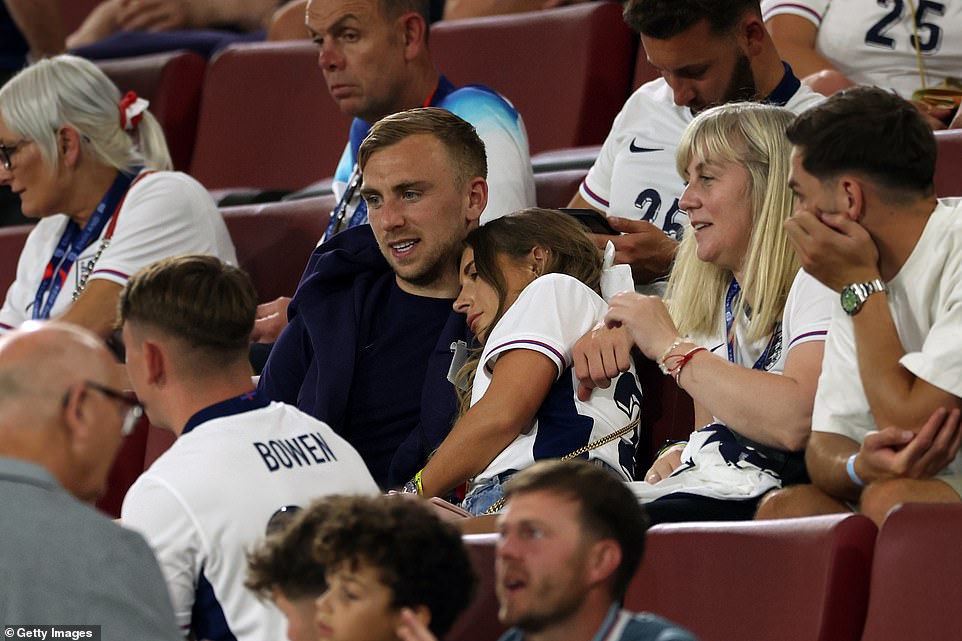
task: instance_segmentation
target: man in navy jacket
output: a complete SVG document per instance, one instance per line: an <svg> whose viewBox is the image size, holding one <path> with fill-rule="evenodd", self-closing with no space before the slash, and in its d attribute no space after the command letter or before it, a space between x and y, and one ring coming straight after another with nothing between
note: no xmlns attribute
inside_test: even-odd
<svg viewBox="0 0 962 641"><path fill-rule="evenodd" d="M278 339L258 385L271 399L288 402L328 423L359 451L381 487L397 486L412 476L451 427L455 406L455 391L446 378L452 361L451 343L468 338L464 318L450 307L460 288L457 269L465 235L476 226L487 200L485 147L471 125L441 108L421 108L392 115L377 122L359 149L359 164L364 176L360 191L368 206L370 225L349 229L316 249L289 308L290 323Z"/></svg>

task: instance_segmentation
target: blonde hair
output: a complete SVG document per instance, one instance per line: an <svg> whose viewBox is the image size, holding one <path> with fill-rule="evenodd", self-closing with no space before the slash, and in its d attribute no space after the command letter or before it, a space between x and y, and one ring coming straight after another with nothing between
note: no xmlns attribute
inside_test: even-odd
<svg viewBox="0 0 962 641"><path fill-rule="evenodd" d="M736 164L746 169L749 175L749 195L753 219L752 233L743 265L741 291L733 311L737 319L746 311L748 297L754 302L747 330L747 340L756 341L770 335L781 318L790 288L800 265L783 228L783 221L792 214L794 197L788 186L791 145L784 134L795 114L784 108L754 103L731 103L704 111L693 120L683 134L676 156L676 168L683 177L693 159L721 164ZM685 233L669 278L666 296L672 316L681 334L706 335L716 331L722 314L719 302L723 299L734 276L732 272L698 259L694 235L690 227Z"/></svg>
<svg viewBox="0 0 962 641"><path fill-rule="evenodd" d="M66 124L78 132L82 149L98 162L129 174L138 165L167 171L173 166L161 126L149 111L145 111L139 124L131 134L121 128L119 105L121 94L116 85L92 62L72 55L60 55L38 61L20 72L0 89L0 112L7 127L15 133L37 144L45 161L55 169L59 163L57 132Z"/></svg>

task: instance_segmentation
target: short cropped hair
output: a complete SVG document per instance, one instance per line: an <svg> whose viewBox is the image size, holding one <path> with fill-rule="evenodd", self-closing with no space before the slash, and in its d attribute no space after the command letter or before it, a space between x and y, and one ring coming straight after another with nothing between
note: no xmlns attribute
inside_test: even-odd
<svg viewBox="0 0 962 641"><path fill-rule="evenodd" d="M626 23L637 32L645 36L661 40L674 37L686 31L703 20L707 21L712 34L718 36L730 33L748 12L761 16L760 0L627 0L623 13Z"/></svg>
<svg viewBox="0 0 962 641"><path fill-rule="evenodd" d="M390 19L396 18L406 13L413 12L420 14L424 19L427 25L430 20L430 0L379 0L379 6L382 14Z"/></svg>
<svg viewBox="0 0 962 641"><path fill-rule="evenodd" d="M516 474L506 483L504 496L508 505L513 497L534 492L548 492L568 498L578 504L582 531L597 539L614 539L621 549L622 559L612 578L612 596L618 601L623 600L627 588L641 561L644 549L644 539L648 524L647 516L635 497L624 482L594 464L581 460L562 461L553 460L540 462Z"/></svg>
<svg viewBox="0 0 962 641"><path fill-rule="evenodd" d="M258 298L252 282L243 270L227 264L212 256L186 255L160 260L142 269L132 276L121 294L118 305L121 324L131 322L158 330L171 337L183 341L193 349L192 357L206 355L211 363L226 363L246 355L255 317Z"/></svg>
<svg viewBox="0 0 962 641"><path fill-rule="evenodd" d="M392 591L392 608L426 606L431 612L429 628L439 638L446 634L460 613L467 607L473 594L476 578L459 532L451 525L440 520L424 502L398 496L341 496L326 499L328 516L315 538L314 559L326 568L334 569L346 564L352 569L363 563L376 569L381 582Z"/></svg>
<svg viewBox="0 0 962 641"><path fill-rule="evenodd" d="M409 137L422 134L432 135L442 143L453 161L457 164L458 170L459 187L474 177L487 178L487 166L485 146L472 125L449 111L435 107L428 107L408 110L389 115L375 123L366 137L361 143L358 154L358 164L362 172L370 157L376 152L399 143Z"/></svg>
<svg viewBox="0 0 962 641"><path fill-rule="evenodd" d="M860 173L880 187L897 192L932 193L937 150L934 134L920 113L912 104L893 93L876 87L855 87L835 94L823 102L799 115L788 128L787 135L791 143L800 149L803 169L820 180L829 180L845 172Z"/></svg>
<svg viewBox="0 0 962 641"><path fill-rule="evenodd" d="M315 502L305 510L300 510L284 528L267 536L248 556L248 571L244 586L264 598L272 598L272 589L277 588L289 599L298 599L304 597L317 597L326 590L325 567L314 559L313 549L315 539L321 527L329 517L329 504L324 498Z"/></svg>

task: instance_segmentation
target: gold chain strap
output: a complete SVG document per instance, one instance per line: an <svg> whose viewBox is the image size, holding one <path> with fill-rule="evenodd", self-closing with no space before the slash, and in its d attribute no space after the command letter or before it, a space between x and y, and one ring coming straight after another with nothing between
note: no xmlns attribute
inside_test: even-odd
<svg viewBox="0 0 962 641"><path fill-rule="evenodd" d="M916 54L922 86L922 91L927 90L926 77L924 65L920 47L920 41L918 33L917 14L913 0L908 0L911 12L911 22L913 34L913 43Z"/></svg>
<svg viewBox="0 0 962 641"><path fill-rule="evenodd" d="M595 441L591 442L584 446L562 457L560 461L567 461L577 457L589 451L605 445L624 436L639 426L640 422L640 416L624 427ZM488 508L482 515L489 515L497 512L503 507L505 500L503 496Z"/></svg>

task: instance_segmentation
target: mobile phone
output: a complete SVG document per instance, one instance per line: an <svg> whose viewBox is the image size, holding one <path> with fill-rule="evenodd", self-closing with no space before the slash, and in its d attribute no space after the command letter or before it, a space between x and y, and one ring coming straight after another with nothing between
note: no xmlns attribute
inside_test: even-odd
<svg viewBox="0 0 962 641"><path fill-rule="evenodd" d="M573 217L585 227L590 233L606 235L621 235L619 232L612 228L606 217L594 209L588 208L561 208L560 211Z"/></svg>

